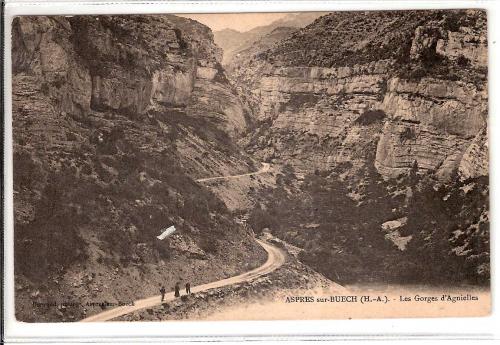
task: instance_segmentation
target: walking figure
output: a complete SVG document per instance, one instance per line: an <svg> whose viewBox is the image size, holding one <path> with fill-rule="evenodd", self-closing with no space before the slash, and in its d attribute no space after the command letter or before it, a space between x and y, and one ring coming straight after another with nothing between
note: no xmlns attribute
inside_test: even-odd
<svg viewBox="0 0 500 345"><path fill-rule="evenodd" d="M186 294L191 294L190 285L190 283L188 282L185 284Z"/></svg>
<svg viewBox="0 0 500 345"><path fill-rule="evenodd" d="M161 300L163 303L165 295L166 291L164 286L161 286L160 290L161 296Z"/></svg>
<svg viewBox="0 0 500 345"><path fill-rule="evenodd" d="M175 289L174 287L175 293L175 297L180 297L180 290L179 283L178 281L175 285Z"/></svg>

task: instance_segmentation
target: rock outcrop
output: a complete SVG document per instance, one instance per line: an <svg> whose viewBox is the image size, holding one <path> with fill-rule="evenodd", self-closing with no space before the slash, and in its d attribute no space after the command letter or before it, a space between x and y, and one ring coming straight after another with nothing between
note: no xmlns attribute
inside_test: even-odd
<svg viewBox="0 0 500 345"><path fill-rule="evenodd" d="M416 82L409 82L394 78L389 81L387 91L381 108L389 115L389 120L385 125L381 135L377 150L375 165L381 174L390 177L396 177L405 172L416 162L420 170L435 172L440 179L449 180L457 171L461 158L472 139L485 126L487 118L487 95L485 90L478 90L476 86L457 81L446 81L426 78Z"/></svg>
<svg viewBox="0 0 500 345"><path fill-rule="evenodd" d="M484 282L489 279L488 156L487 124L488 120L486 14L480 10L339 12L320 17L314 23L271 45L247 50L252 53L230 70L239 91L252 90L246 99L253 111L255 123L245 142L248 152L277 166L282 165L300 177L297 190L278 189L266 206L276 218L278 233L304 249L302 260L334 279L343 271L344 279L358 279L367 264L356 274L344 271L342 262L359 260L365 250L371 253L365 262L377 257L389 267L400 267L393 272L397 280L440 281L435 262L457 266L457 272L446 278ZM383 234L371 232L394 219L406 219L408 223ZM429 273L419 274L421 256L433 256L426 269ZM315 232L297 225L306 221L321 224ZM341 248L334 250L340 241L345 241ZM379 273L388 279L391 273ZM362 250L360 241L368 244ZM352 234L359 230L359 238Z"/></svg>
<svg viewBox="0 0 500 345"><path fill-rule="evenodd" d="M13 97L12 114L13 120L15 235L16 317L24 321L58 321L77 320L98 310L98 306L85 307L87 301L106 300L111 303L154 295L159 283L185 278L194 283L215 280L248 269L247 261L258 266L266 253L253 241L251 232L235 222L221 199L195 182L195 178L236 174L256 170L252 159L236 146L236 136L247 128L245 109L220 66L221 50L214 44L211 29L194 21L170 15L160 16L28 16L15 18L12 25ZM163 228L176 224L180 236L161 242L155 238ZM48 300L73 300L79 303L63 310L43 308ZM80 284L79 275L93 278L85 284Z"/></svg>
<svg viewBox="0 0 500 345"><path fill-rule="evenodd" d="M475 137L467 148L461 159L458 170L459 175L462 179L475 178L482 176L489 176L489 165L488 132L486 126Z"/></svg>
<svg viewBox="0 0 500 345"><path fill-rule="evenodd" d="M79 16L75 17L18 17L13 24L13 31L16 36L13 49L13 60L16 71L38 76L48 94L59 102L58 110L68 113L79 113L84 115L92 111L111 111L137 117L143 115L156 104L182 108L196 102L191 99L195 88L218 77L223 86L210 94L215 100L221 91L232 104L232 109L219 116L222 130L231 132L240 131L246 126L241 103L238 98L232 95L230 85L224 83L225 77L219 61L221 54L220 48L214 45L210 29L187 19L180 25L180 19L174 16L152 16L150 21L142 22L139 16L102 16L88 17ZM207 111L221 113L224 109L208 107Z"/></svg>
<svg viewBox="0 0 500 345"><path fill-rule="evenodd" d="M358 134L364 128L355 121L366 111L380 108L385 86L384 76L390 66L390 61L381 61L372 64L337 68L311 67L287 67L277 68L262 78L259 84L260 88L254 89L253 93L257 98L260 105L257 116L260 121L272 123L269 134L255 138L256 154L262 154L264 159L277 159L290 163L300 170L311 171L315 169L327 170L346 160L356 161L356 154L347 152L348 148L355 150L351 143L367 140Z"/></svg>
<svg viewBox="0 0 500 345"><path fill-rule="evenodd" d="M348 158L359 162L355 147L377 147L375 152L363 158L365 164L374 165L385 178L393 178L409 172L416 162L420 173L431 171L443 181L448 181L455 175L466 150L487 121L486 49L486 24L484 12L474 10L449 12L433 11L413 13L418 19L410 19L407 12L377 12L360 14L357 22L345 14L329 14L272 47L257 51L234 71L233 77L239 84L241 89L252 89L252 95L248 101L253 105L255 118L264 124L250 142L250 151L260 154L263 158L289 162L300 170L331 169ZM373 112L384 113L384 117L362 124L361 120ZM392 56L387 55L391 45L399 45ZM351 40L346 40L344 34L350 29ZM332 51L328 48L335 43L339 48ZM358 136L359 131L366 131L366 136ZM380 35L381 31L389 33L387 37Z"/></svg>

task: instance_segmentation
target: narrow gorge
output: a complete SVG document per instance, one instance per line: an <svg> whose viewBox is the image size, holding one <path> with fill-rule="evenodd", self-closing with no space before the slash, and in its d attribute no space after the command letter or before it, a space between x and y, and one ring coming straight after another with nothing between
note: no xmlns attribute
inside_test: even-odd
<svg viewBox="0 0 500 345"><path fill-rule="evenodd" d="M12 24L12 57L16 318L23 321L76 321L100 311L99 306L47 308L36 301L55 299L114 302L152 297L164 282L190 281L193 286L235 276L264 264L267 254L255 241L255 236L271 236L295 249L299 263L289 265L322 282L327 279L343 285L388 284L488 286L490 280L487 45L486 12L479 10L449 10L445 11L386 11L322 13L291 16L244 34L227 30L216 32L193 19L172 15L27 16L15 18ZM175 224L178 232L161 243L156 237L162 229ZM302 279L302 274L281 274L277 288L287 287L286 279ZM209 179L220 176L242 176L234 179Z"/></svg>

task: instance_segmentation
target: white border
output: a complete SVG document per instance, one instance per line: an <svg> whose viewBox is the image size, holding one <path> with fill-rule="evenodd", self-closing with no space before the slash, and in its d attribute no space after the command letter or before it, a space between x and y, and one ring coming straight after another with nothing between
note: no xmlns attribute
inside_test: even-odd
<svg viewBox="0 0 500 345"><path fill-rule="evenodd" d="M479 318L397 319L371 320L273 321L178 322L104 323L70 323L36 324L17 322L14 317L13 241L13 195L12 172L11 77L10 71L11 61L11 20L15 15L69 14L184 13L248 12L287 12L310 11L402 9L463 8L484 8L488 10L489 68L489 116L491 183L491 238L493 254L499 241L497 220L498 210L494 201L499 197L500 165L500 133L499 122L496 116L499 106L496 96L499 92L499 69L496 64L500 62L498 47L500 15L500 2L490 1L417 1L407 2L385 1L188 1L150 1L146 2L130 1L52 1L43 2L7 0L5 11L5 104L4 182L5 188L4 231L5 287L4 292L5 340L11 342L31 343L74 342L162 342L168 339L172 342L225 340L230 342L255 339L277 342L283 340L295 341L313 338L317 340L340 339L356 340L370 338L379 340L388 339L420 339L465 340L470 344L472 339L500 339L500 324L497 282L500 275L497 254L492 256L492 290L493 312L491 316Z"/></svg>

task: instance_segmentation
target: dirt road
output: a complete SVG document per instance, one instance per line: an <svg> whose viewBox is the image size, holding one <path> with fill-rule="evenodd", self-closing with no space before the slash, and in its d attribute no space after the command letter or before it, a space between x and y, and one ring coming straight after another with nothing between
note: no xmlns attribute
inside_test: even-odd
<svg viewBox="0 0 500 345"><path fill-rule="evenodd" d="M285 261L285 256L282 251L266 242L259 240L255 240L268 252L268 259L263 265L248 272L236 276L213 282L196 286L191 288L191 292L194 293L210 289L217 288L238 283L250 281L259 277L270 273L282 265ZM133 306L124 306L108 310L81 320L81 322L88 322L107 321L120 316L131 313L137 310L153 307L161 304L161 295L155 296L135 301ZM173 291L165 295L165 301L167 302L175 299Z"/></svg>
<svg viewBox="0 0 500 345"><path fill-rule="evenodd" d="M214 288L217 288L233 284L252 280L256 278L267 274L273 271L284 263L285 257L282 251L266 242L259 240L255 240L268 252L268 259L263 265L248 272L236 276L213 282L197 286L191 288L191 292L194 293ZM134 301L134 305L114 308L86 318L80 321L83 322L106 321L138 310L155 306L161 304L161 295L151 297ZM228 179L237 178L245 176L258 175L270 171L270 163L262 163L262 168L255 172L237 175L206 178L195 180L198 182L202 182L221 179ZM175 299L173 291L165 295L165 302Z"/></svg>
<svg viewBox="0 0 500 345"><path fill-rule="evenodd" d="M248 176L257 175L269 172L270 168L270 164L268 163L262 163L262 167L258 171L254 172L236 175L226 176L213 177L207 178L197 179L196 182L205 182L214 180L231 179L243 177Z"/></svg>

